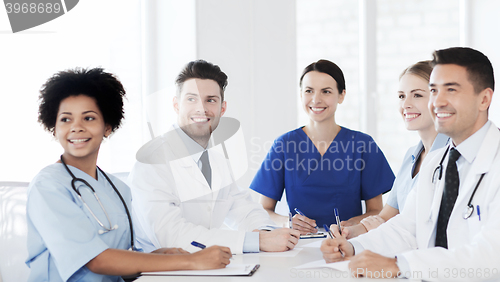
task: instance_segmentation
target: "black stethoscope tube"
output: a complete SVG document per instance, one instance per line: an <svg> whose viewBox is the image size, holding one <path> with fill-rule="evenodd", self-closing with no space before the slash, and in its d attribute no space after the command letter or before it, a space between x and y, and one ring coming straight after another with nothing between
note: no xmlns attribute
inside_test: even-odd
<svg viewBox="0 0 500 282"><path fill-rule="evenodd" d="M130 213L124 200L122 196L116 187L107 175L97 166L97 168L104 176L111 185L114 190L119 197L125 209L128 218L131 235L131 249L135 251L134 242L134 235L132 222ZM74 191L81 197L80 193L76 188L75 182L79 181L83 183L89 188L91 189L94 194L96 193L94 189L86 180L79 178L75 177L75 175L71 172L66 164L63 159L63 156L61 155L60 159L65 168L72 177L72 179L71 184ZM106 214L107 214L104 208L101 203L101 206Z"/></svg>
<svg viewBox="0 0 500 282"><path fill-rule="evenodd" d="M470 197L465 211L463 215L463 219L468 219L472 214L474 212L474 208L472 204L471 204L475 194L483 178L486 173L483 173L480 178L475 187ZM432 183L435 184L436 178L436 172L439 172L438 176L438 180L440 181L442 177L442 173L443 167L442 165L445 158L448 153L450 146L449 146L443 156L438 166L436 167L432 176Z"/></svg>

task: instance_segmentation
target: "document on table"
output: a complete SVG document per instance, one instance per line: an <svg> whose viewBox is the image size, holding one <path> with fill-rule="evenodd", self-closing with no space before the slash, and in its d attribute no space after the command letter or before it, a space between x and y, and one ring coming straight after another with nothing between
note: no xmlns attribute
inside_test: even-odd
<svg viewBox="0 0 500 282"><path fill-rule="evenodd" d="M295 248L293 249L288 251L282 252L269 252L251 253L247 253L243 254L243 256L248 257L248 256L265 257L294 257L303 249L301 248Z"/></svg>
<svg viewBox="0 0 500 282"><path fill-rule="evenodd" d="M315 241L301 246L304 247L319 248L320 248L323 240L317 240Z"/></svg>
<svg viewBox="0 0 500 282"><path fill-rule="evenodd" d="M337 270L344 272L349 270L348 266L349 262L348 260L344 261L337 262L331 263L326 263L325 260L317 260L319 261L315 261L301 265L294 267L296 269L300 269L321 268L329 268Z"/></svg>
<svg viewBox="0 0 500 282"><path fill-rule="evenodd" d="M258 264L232 264L232 263L221 269L203 270L197 270L175 271L153 272L143 272L142 275L147 276L252 276L257 270L261 266Z"/></svg>

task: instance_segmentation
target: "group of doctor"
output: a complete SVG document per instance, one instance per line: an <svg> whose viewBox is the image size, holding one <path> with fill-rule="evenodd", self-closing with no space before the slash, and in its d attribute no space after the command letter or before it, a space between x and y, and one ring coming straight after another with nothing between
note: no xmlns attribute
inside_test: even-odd
<svg viewBox="0 0 500 282"><path fill-rule="evenodd" d="M342 70L331 61L319 60L306 67L300 79L302 105L310 120L308 124L277 138L249 188L262 194L260 204L253 202L248 192L237 187L223 146L217 146L212 135L226 129L220 128L214 132L226 110L225 91L228 76L217 66L201 59L188 63L176 78L177 92L172 102L178 118L171 130L141 146L126 184L96 166L101 142L121 126L125 89L115 76L100 69L75 69L57 73L44 84L40 92L39 121L60 143L64 151L57 162L43 169L30 183L27 207L30 281L122 281L122 276L148 271L221 268L227 265L232 254L265 251L286 251L294 248L302 234L317 231L317 225L334 224L333 207L338 208L342 219L342 235L334 231L335 238L325 240L320 248L327 263L349 258L357 276L367 276L379 270L389 277L408 276L419 271L430 274L430 267L438 268L437 277L423 277L431 280L446 278L465 266L484 273L500 264L496 250L500 251L500 245L494 241L500 231L500 221L491 216L500 209L494 203L500 195L498 174L488 172L498 166L500 134L487 115L494 88L493 69L486 55L469 48L450 48L434 52L434 61L423 61L409 67L401 74L398 94L401 114L408 129L419 132L422 142L408 150L396 180L383 153L369 135L337 125L334 113L347 94ZM285 190L291 213L298 207L303 213L294 215L289 229L287 217L276 214L273 209ZM382 207L382 196L393 187L386 207ZM464 221L461 210L472 205L474 209ZM205 249L190 245L193 241L209 246ZM308 145L306 151L297 149L300 142ZM366 201L366 212L362 215L361 200ZM448 159L456 161L454 175ZM316 165L304 167L301 163Z"/></svg>

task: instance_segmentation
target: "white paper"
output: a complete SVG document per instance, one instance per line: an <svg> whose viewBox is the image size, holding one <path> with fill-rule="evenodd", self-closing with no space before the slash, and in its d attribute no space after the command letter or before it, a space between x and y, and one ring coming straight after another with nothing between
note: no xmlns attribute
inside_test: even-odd
<svg viewBox="0 0 500 282"><path fill-rule="evenodd" d="M227 268L207 270L195 270L175 271L153 272L143 272L142 275L170 276L231 276L248 275L254 268L257 264L235 264L231 263L225 267Z"/></svg>
<svg viewBox="0 0 500 282"><path fill-rule="evenodd" d="M302 247L319 248L320 248L323 240L314 240L316 241L303 245L302 246ZM309 240L307 239L302 239L305 240Z"/></svg>
<svg viewBox="0 0 500 282"><path fill-rule="evenodd" d="M246 253L242 255L246 257L248 256L265 257L294 257L303 249L301 248L295 248L293 249L288 251L282 252L270 252L250 253Z"/></svg>
<svg viewBox="0 0 500 282"><path fill-rule="evenodd" d="M326 263L325 260L317 260L319 261L315 261L298 266L294 267L296 269L300 269L321 268L329 268L337 270L344 272L349 270L348 266L349 262L348 260L344 261L337 262L331 263Z"/></svg>

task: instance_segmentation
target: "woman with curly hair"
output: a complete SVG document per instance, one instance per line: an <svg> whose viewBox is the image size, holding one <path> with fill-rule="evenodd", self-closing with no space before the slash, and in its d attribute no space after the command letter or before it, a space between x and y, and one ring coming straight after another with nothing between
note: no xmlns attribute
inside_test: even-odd
<svg viewBox="0 0 500 282"><path fill-rule="evenodd" d="M41 90L38 121L59 141L64 150L59 160L41 170L30 183L27 205L28 237L28 258L27 263L31 270L29 281L123 281L121 277L147 271L157 271L222 268L229 264L230 248L214 246L192 254L180 249L159 249L150 254L135 251L134 231L130 213L131 201L131 193L128 186L112 175L108 175L96 165L100 146L104 138L108 138L120 125L123 118L123 101L125 91L120 81L113 75L99 68L70 70L57 73L44 84Z"/></svg>

